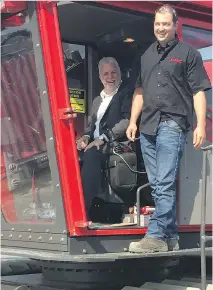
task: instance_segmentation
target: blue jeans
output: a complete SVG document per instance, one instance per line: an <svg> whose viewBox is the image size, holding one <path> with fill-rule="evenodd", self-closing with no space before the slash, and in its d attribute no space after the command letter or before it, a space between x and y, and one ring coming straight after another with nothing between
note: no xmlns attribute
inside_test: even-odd
<svg viewBox="0 0 213 290"><path fill-rule="evenodd" d="M150 220L146 236L149 237L166 240L171 239L178 239L178 230L176 210L176 195L177 177L181 158L183 154L184 146L186 138L186 133L182 131L182 130L176 122L172 120L170 120L159 123L156 136L141 133L140 138L141 148L149 182L152 188L152 197L155 203L155 211Z"/></svg>

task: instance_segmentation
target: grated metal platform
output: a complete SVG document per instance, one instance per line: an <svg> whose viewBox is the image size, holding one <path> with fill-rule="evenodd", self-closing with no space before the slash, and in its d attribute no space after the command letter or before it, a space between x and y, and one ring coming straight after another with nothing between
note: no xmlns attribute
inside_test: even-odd
<svg viewBox="0 0 213 290"><path fill-rule="evenodd" d="M59 254L47 252L35 252L28 250L18 250L21 256L17 256L17 249L9 249L10 255L1 255L2 269L2 290L81 290L85 289L96 290L137 290L141 289L148 290L201 290L200 277L189 277L179 278L188 274L180 265L182 276L168 276L177 271L178 264L176 262L180 257L192 261L188 266L183 260L184 268L194 271L197 266L194 259L200 264L200 249L182 250L174 252L147 254L120 253L99 255L96 254L72 256L67 253L63 253ZM207 277L207 285L206 290L213 290L212 280L211 277ZM207 248L207 256L212 257L212 248ZM125 278L134 273L133 279L129 283ZM130 268L125 268L125 261L130 261ZM136 284L136 279L141 276L143 280ZM122 285L114 287L118 281L122 281ZM162 268L162 273L157 277L153 276L160 271ZM16 251L16 255L12 255L12 251ZM42 274L41 267L39 268L38 264L42 265ZM213 260L210 257L209 261ZM138 264L139 261L143 263Z"/></svg>

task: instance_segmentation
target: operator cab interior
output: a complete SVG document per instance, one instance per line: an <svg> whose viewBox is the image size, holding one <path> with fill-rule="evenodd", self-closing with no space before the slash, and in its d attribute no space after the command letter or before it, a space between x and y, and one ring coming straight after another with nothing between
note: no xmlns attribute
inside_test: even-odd
<svg viewBox="0 0 213 290"><path fill-rule="evenodd" d="M117 9L103 8L99 5L80 3L58 2L58 11L61 37L69 92L72 106L77 109L78 116L75 120L75 128L76 138L81 136L87 124L87 119L91 112L91 107L93 99L98 96L103 87L100 81L98 73L98 63L101 58L108 56L113 57L118 61L121 71L123 81L127 80L134 87L138 77L140 69L140 57L154 40L153 27L153 16L140 13L129 13L121 11ZM107 225L112 224L122 224L126 225L124 217L131 212L136 202L136 188L127 194L111 194L111 198L110 202L98 197L94 199L93 214L93 220ZM151 190L148 186L141 196L141 206L153 205L151 197ZM148 182L146 173L138 174L138 187ZM137 148L137 153L139 158L140 154ZM77 97L81 95L81 100Z"/></svg>

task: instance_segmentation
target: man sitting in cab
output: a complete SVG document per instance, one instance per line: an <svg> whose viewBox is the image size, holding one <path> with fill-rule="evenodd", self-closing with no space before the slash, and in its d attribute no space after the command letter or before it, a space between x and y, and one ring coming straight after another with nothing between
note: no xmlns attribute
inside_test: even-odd
<svg viewBox="0 0 213 290"><path fill-rule="evenodd" d="M88 121L88 126L83 135L77 142L77 148L80 152L80 156L83 156L83 163L81 171L82 181L84 193L85 203L88 220L90 220L89 211L92 204L93 198L101 192L102 178L102 171L103 165L106 160L106 155L104 153L108 139L104 133L107 127L113 134L116 139L121 141L126 139L125 133L129 122L132 98L134 89L125 82L121 80L121 73L120 68L116 60L111 57L105 57L100 60L98 67L99 69L99 76L104 88L100 93L100 95L95 98L93 102L91 115Z"/></svg>

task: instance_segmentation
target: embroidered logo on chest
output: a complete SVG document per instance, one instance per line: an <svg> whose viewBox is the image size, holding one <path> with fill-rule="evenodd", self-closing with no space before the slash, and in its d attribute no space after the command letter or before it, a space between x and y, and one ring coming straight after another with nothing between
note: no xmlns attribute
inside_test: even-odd
<svg viewBox="0 0 213 290"><path fill-rule="evenodd" d="M183 60L176 58L172 58L171 57L170 62L181 63L183 62Z"/></svg>

